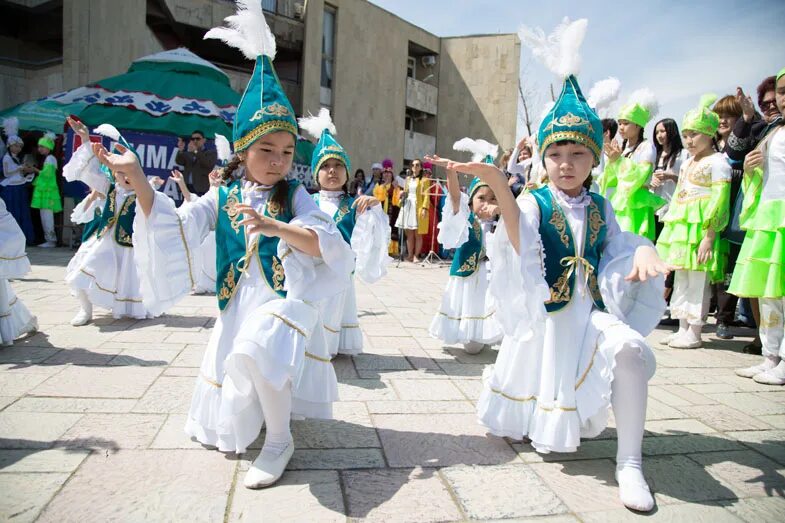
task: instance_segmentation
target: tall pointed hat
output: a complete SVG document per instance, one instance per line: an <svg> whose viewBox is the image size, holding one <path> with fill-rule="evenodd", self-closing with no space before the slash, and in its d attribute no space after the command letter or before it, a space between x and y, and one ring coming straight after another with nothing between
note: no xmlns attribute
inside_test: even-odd
<svg viewBox="0 0 785 523"><path fill-rule="evenodd" d="M304 131L318 141L313 151L311 163L311 168L314 178L318 183L318 172L324 162L330 159L336 159L340 161L345 165L347 173L347 178L350 171L350 159L348 153L335 138L336 130L328 109L322 108L317 116L304 117L299 119L299 125Z"/></svg>
<svg viewBox="0 0 785 523"><path fill-rule="evenodd" d="M235 152L243 151L262 136L283 130L297 136L297 125L294 109L285 94L272 63L276 53L275 39L265 19L262 8L262 3L258 0L237 0L237 13L224 19L228 27L213 28L204 35L204 39L218 39L241 51L246 58L255 61L255 67L238 107L233 126L233 139Z"/></svg>
<svg viewBox="0 0 785 523"><path fill-rule="evenodd" d="M617 119L622 120L626 120L636 124L643 128L650 121L656 116L659 111L659 104L653 92L647 88L643 88L635 91L631 94L628 101L620 110Z"/></svg>
<svg viewBox="0 0 785 523"><path fill-rule="evenodd" d="M482 139L473 139L466 137L454 142L453 149L457 151L463 151L472 153L472 161L493 164L498 153L498 145L492 144ZM468 194L470 202L476 191L482 187L486 187L489 185L476 176L472 180L468 188Z"/></svg>
<svg viewBox="0 0 785 523"><path fill-rule="evenodd" d="M682 123L682 131L694 131L714 138L718 128L720 120L719 115L710 109L711 106L718 98L716 94L710 93L702 96L697 107L690 110L685 114Z"/></svg>
<svg viewBox="0 0 785 523"><path fill-rule="evenodd" d="M576 76L580 68L580 57L579 50L585 35L588 22L585 18L573 22L566 18L547 37L542 30L523 27L519 30L519 35L523 43L531 49L533 55L563 80L562 91L551 109L543 118L538 131L538 142L541 157L549 145L563 141L571 141L585 145L592 151L597 164L602 152L603 132L600 118L587 102L578 83Z"/></svg>

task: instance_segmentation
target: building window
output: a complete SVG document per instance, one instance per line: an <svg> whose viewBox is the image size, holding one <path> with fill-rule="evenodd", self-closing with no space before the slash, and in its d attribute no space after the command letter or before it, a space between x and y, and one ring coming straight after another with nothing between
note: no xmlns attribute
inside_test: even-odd
<svg viewBox="0 0 785 523"><path fill-rule="evenodd" d="M405 130L410 131L414 131L414 121L411 115L407 114L405 117Z"/></svg>
<svg viewBox="0 0 785 523"><path fill-rule="evenodd" d="M416 58L414 57L408 57L407 60L407 76L410 78L416 78Z"/></svg>
<svg viewBox="0 0 785 523"><path fill-rule="evenodd" d="M264 11L267 11L273 13L277 13L277 0L262 0L262 7Z"/></svg>

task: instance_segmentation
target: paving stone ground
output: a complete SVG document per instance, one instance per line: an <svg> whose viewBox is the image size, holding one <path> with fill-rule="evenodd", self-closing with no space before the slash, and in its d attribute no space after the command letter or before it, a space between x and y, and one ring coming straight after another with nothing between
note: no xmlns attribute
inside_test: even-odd
<svg viewBox="0 0 785 523"><path fill-rule="evenodd" d="M485 435L474 416L483 367L495 359L495 350L471 356L428 337L427 330L448 275L447 269L404 265L375 286L358 286L358 300L366 354L335 359L341 401L335 405L335 421L293 421L296 452L282 481L272 489L252 492L242 487L242 476L260 445L242 456L209 450L188 439L182 431L194 381L217 310L212 296L190 296L164 317L153 320L114 320L99 311L93 324L76 329L67 323L78 308L63 282L64 269L73 251L29 249L34 271L26 279L12 282L18 294L39 318L42 331L0 351L0 521L347 521L446 521L461 520L628 521L638 516L619 505L614 478L615 432L612 425L599 438L585 442L575 454L538 455L527 445ZM657 506L653 521L785 521L785 390L736 377L732 369L754 363L758 358L740 353L750 331L738 331L735 341L718 341L710 330L705 349L688 351L663 348L657 341L669 332L661 328L650 336L659 365L651 384L644 449L646 474L656 494Z"/></svg>

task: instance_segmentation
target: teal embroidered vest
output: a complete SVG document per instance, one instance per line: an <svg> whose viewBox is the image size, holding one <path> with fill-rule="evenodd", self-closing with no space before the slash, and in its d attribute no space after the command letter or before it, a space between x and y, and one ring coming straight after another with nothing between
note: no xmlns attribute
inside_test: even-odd
<svg viewBox="0 0 785 523"><path fill-rule="evenodd" d="M450 276L467 277L473 275L478 269L481 261L484 256L483 235L480 220L471 212L469 218L470 229L468 240L457 249L453 258L450 270Z"/></svg>
<svg viewBox="0 0 785 523"><path fill-rule="evenodd" d="M94 218L83 226L83 230L81 240L82 244L83 243L87 242L90 238L98 233L102 221L101 218L102 216L97 208L94 211Z"/></svg>
<svg viewBox="0 0 785 523"><path fill-rule="evenodd" d="M114 226L114 238L118 245L125 247L132 247L133 224L135 216L136 204L136 196L134 192L127 196L118 215L117 204L117 193L115 184L111 184L107 196L106 202L97 227L97 234L99 239L110 229Z"/></svg>
<svg viewBox="0 0 785 523"><path fill-rule="evenodd" d="M548 187L544 187L531 191L539 207L541 215L539 231L545 255L545 278L550 288L550 299L546 303L546 310L550 313L560 310L570 302L575 285L575 275L578 265L582 266L587 279L587 286L595 305L601 310L605 308L597 282L598 267L607 230L605 218L605 202L602 196L589 192L591 201L586 208L586 229L582 253L576 253L573 234L563 211Z"/></svg>
<svg viewBox="0 0 785 523"><path fill-rule="evenodd" d="M337 209L333 217L335 223L346 243L351 244L351 240L354 227L356 223L356 209L353 205L355 198L347 194L342 195ZM312 197L318 206L320 202L320 193L316 193Z"/></svg>
<svg viewBox="0 0 785 523"><path fill-rule="evenodd" d="M283 298L287 295L284 289L285 276L281 260L277 255L279 238L259 235L252 245L246 245L245 227L238 224L244 218L235 207L242 202L242 180L236 180L228 186L219 187L216 232L216 267L217 271L216 290L220 310L224 310L234 295L239 284L239 279L255 255L260 263L261 271L265 280L273 291ZM293 218L293 195L300 183L291 179L288 184L287 206L284 210L268 199L264 212L265 216L287 223Z"/></svg>

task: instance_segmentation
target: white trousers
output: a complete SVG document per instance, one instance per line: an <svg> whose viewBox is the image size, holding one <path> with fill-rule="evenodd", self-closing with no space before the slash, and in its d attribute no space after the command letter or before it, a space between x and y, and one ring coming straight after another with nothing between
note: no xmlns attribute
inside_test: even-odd
<svg viewBox="0 0 785 523"><path fill-rule="evenodd" d="M765 356L776 356L785 359L785 298L759 298L760 316L760 320L759 333L762 344L762 351Z"/></svg>
<svg viewBox="0 0 785 523"><path fill-rule="evenodd" d="M50 209L40 209L41 222L44 233L45 240L48 242L56 242L56 237L54 225L54 220L53 211Z"/></svg>
<svg viewBox="0 0 785 523"><path fill-rule="evenodd" d="M674 275L674 285L671 299L670 310L672 319L686 320L690 325L702 326L705 321L708 311L710 297L707 273L700 271L677 270Z"/></svg>

